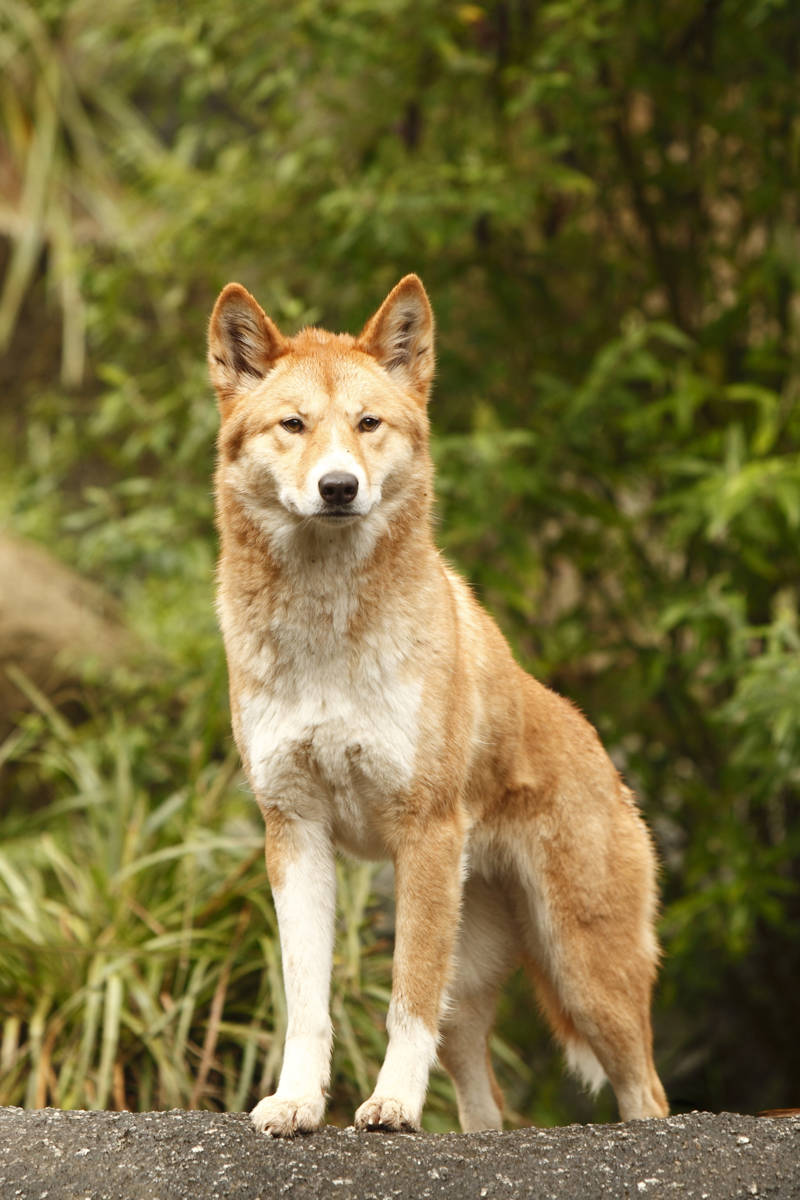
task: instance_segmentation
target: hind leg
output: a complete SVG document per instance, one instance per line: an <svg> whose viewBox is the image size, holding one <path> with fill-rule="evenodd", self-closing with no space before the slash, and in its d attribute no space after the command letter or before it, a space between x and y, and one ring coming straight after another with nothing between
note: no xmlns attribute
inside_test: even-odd
<svg viewBox="0 0 800 1200"><path fill-rule="evenodd" d="M590 1091L596 1092L607 1079L613 1085L622 1121L668 1115L669 1108L652 1059L652 1041L649 1017L650 987L640 987L629 968L622 976L606 962L600 945L581 949L581 970L575 970L567 962L555 970L543 968L540 962L527 964L538 998L556 1036L563 1046L568 1067ZM574 953L575 941L573 937L570 953Z"/></svg>
<svg viewBox="0 0 800 1200"><path fill-rule="evenodd" d="M579 1038L567 1043L567 1061L581 1074L588 1058L587 1049L601 1065L615 1092L621 1121L667 1116L669 1111L667 1100L652 1058L652 1038L649 1016L650 986L623 994L617 981L604 978L588 1000L579 1001L574 1007L573 1019Z"/></svg>
<svg viewBox="0 0 800 1200"><path fill-rule="evenodd" d="M534 848L532 856L539 870L528 871L524 889L527 914L525 929L530 957L529 968L542 1006L566 1052L567 1064L593 1090L597 1090L606 1077L614 1088L622 1121L668 1115L667 1101L653 1062L650 1005L658 953L653 927L655 906L654 863L649 840L640 821L625 811L603 846L603 839L573 841L573 830L562 827L557 838L551 840L546 858Z"/></svg>
<svg viewBox="0 0 800 1200"><path fill-rule="evenodd" d="M502 1095L492 1072L488 1047L488 1039L494 1020L498 988L519 957L519 940L515 937L513 918L496 888L480 877L471 877L465 885L459 941L447 1008L441 1024L441 1038L438 1057L452 1078L456 1092L461 1129L465 1132L502 1128Z"/></svg>

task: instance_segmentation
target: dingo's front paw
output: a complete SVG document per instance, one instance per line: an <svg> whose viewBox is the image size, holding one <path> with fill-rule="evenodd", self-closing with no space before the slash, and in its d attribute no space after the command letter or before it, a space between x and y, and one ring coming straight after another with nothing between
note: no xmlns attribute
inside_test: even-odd
<svg viewBox="0 0 800 1200"><path fill-rule="evenodd" d="M275 1137L292 1137L298 1133L307 1133L318 1129L322 1126L325 1104L324 1096L308 1096L296 1098L286 1098L273 1095L262 1099L251 1112L251 1117L256 1129Z"/></svg>
<svg viewBox="0 0 800 1200"><path fill-rule="evenodd" d="M398 1099L373 1095L359 1107L355 1115L355 1126L357 1130L416 1131L420 1129L419 1116L414 1114Z"/></svg>

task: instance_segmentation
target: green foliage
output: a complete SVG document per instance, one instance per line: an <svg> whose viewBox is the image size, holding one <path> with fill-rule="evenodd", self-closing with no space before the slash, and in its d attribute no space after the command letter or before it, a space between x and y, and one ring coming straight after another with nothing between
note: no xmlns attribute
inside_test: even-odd
<svg viewBox="0 0 800 1200"><path fill-rule="evenodd" d="M10 346L2 420L2 506L16 530L36 536L119 595L133 628L160 650L138 673L124 718L97 711L78 729L53 715L32 719L3 751L14 763L4 804L0 936L7 958L0 994L9 1014L0 1059L0 1097L20 1102L246 1104L274 1069L280 1015L274 926L255 852L256 818L232 777L222 658L211 603L214 548L210 484L216 418L202 366L205 323L219 285L239 277L288 332L309 321L356 330L403 271L421 272L438 313L440 368L433 408L441 543L499 619L525 664L583 706L641 798L663 857L665 959L656 1029L668 1090L679 1106L750 1109L793 1102L800 1063L794 1029L800 872L800 679L797 548L800 520L797 197L800 193L796 54L800 17L789 1L499 0L446 7L429 0L307 0L291 5L203 0L184 15L164 0L96 6L76 0L0 0L0 170L9 182L0 217L6 248L0 335ZM352 1109L377 1061L389 954L358 872L341 880L346 906L335 992L342 1116ZM545 1122L596 1112L563 1087L524 993L515 989L504 1007L496 1057L512 1107ZM431 1120L441 1126L447 1093L437 1081ZM353 951L356 928L368 945L360 967Z"/></svg>

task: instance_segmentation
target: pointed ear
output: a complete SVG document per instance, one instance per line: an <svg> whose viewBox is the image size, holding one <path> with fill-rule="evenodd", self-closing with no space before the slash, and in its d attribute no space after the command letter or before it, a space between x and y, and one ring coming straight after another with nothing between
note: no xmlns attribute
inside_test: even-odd
<svg viewBox="0 0 800 1200"><path fill-rule="evenodd" d="M208 359L211 378L221 404L230 399L237 390L248 390L267 375L276 361L289 350L288 342L246 289L238 283L229 283L222 291L216 303L210 320L208 343Z"/></svg>
<svg viewBox="0 0 800 1200"><path fill-rule="evenodd" d="M389 294L379 309L366 324L357 341L357 348L373 356L387 372L397 379L400 384L426 400L434 371L434 321L429 301L420 279L414 273L404 277Z"/></svg>

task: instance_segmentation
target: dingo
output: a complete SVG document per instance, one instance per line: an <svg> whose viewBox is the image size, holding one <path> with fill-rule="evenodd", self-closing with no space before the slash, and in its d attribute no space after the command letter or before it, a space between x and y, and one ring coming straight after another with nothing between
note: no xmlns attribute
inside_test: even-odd
<svg viewBox="0 0 800 1200"><path fill-rule="evenodd" d="M373 1093L354 1114L357 1129L418 1129L432 1061L438 1055L454 1081L464 1131L501 1127L501 1098L486 1052L498 987L517 962L525 965L569 1065L592 1089L611 1081L623 1120L666 1115L667 1103L651 1057L650 996L656 969L654 856L643 820L592 727L574 707L521 670L495 624L439 556L431 531L433 488L426 404L434 368L432 313L421 280L410 274L396 286L357 338L312 328L285 338L243 286L228 284L211 317L209 362L221 412L216 490L220 549L218 610L227 653L234 736L266 826L266 862L279 924L289 1020L278 1090L258 1103L252 1114L256 1128L280 1137L318 1128L323 1121L332 1036L328 1005L334 926L336 849L367 858L391 858L395 867L396 935L387 1050Z"/></svg>

